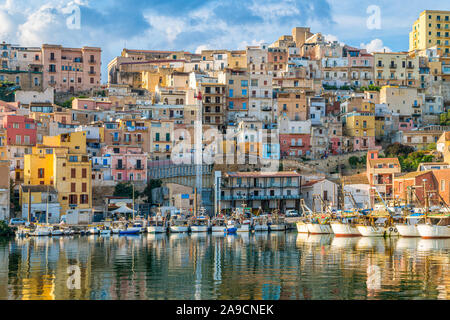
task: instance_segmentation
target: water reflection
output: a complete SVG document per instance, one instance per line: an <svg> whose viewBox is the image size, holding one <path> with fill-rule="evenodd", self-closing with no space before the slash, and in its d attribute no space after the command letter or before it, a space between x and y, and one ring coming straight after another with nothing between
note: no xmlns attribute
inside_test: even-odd
<svg viewBox="0 0 450 320"><path fill-rule="evenodd" d="M330 235L310 235L280 232L274 233L240 233L236 235L198 233L194 234L152 234L137 236L99 236L15 239L11 241L0 240L0 299L6 299L413 299L450 299L450 240L429 240L413 238L336 238ZM69 289L67 285L69 267L80 268L80 289Z"/></svg>

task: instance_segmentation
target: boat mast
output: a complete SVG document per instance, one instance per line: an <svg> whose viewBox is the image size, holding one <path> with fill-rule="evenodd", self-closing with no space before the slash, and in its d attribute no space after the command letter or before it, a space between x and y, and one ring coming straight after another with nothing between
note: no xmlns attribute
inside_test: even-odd
<svg viewBox="0 0 450 320"><path fill-rule="evenodd" d="M132 187L133 193L132 191L133 205L133 211L132 215L133 221L134 223L135 217L135 202L134 195L135 197L134 183L132 183Z"/></svg>
<svg viewBox="0 0 450 320"><path fill-rule="evenodd" d="M49 193L49 185L47 185L47 194L46 209L46 225L48 225L48 215L49 205L48 201Z"/></svg>
<svg viewBox="0 0 450 320"><path fill-rule="evenodd" d="M201 201L202 191L202 175L203 177L202 166L203 163L202 158L202 134L203 136L202 119L203 109L202 102L202 95L201 91L197 88L197 93L194 97L197 101L197 114L195 126L194 130L195 140L194 142L195 144L194 154L196 173L196 185L195 183L196 190L195 215L196 215L198 204L202 205L202 199ZM197 203L197 193L201 194L200 195L200 199Z"/></svg>

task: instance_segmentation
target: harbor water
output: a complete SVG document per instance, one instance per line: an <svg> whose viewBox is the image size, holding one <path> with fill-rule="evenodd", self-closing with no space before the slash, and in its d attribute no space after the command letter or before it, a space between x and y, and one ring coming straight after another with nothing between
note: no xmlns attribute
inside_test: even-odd
<svg viewBox="0 0 450 320"><path fill-rule="evenodd" d="M0 239L0 299L164 299L385 299L450 299L450 240L428 240L417 238L337 238L329 235L323 236L304 235L293 232L227 235L221 234L186 234L122 236L85 236Z"/></svg>

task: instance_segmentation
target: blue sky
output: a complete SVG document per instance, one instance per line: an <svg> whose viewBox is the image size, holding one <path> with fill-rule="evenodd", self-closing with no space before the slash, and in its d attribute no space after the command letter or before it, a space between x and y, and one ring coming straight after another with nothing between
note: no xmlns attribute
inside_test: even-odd
<svg viewBox="0 0 450 320"><path fill-rule="evenodd" d="M148 0L0 0L0 40L17 44L39 46L43 43L61 44L65 46L98 46L103 48L103 82L106 81L106 66L113 57L119 55L122 48L149 49L184 50L195 52L202 49L241 49L248 45L274 41L281 35L290 33L294 26L310 26L313 32L321 32L328 37L353 46L366 47L370 50L386 50L399 51L408 49L408 34L412 24L422 10L429 9L450 10L450 2L441 0L402 0L375 1L359 0L222 0L170 0L160 1ZM368 7L376 5L380 11L380 28L368 28L367 21L371 13L367 13ZM66 22L73 12L68 8L79 8L79 30Z"/></svg>

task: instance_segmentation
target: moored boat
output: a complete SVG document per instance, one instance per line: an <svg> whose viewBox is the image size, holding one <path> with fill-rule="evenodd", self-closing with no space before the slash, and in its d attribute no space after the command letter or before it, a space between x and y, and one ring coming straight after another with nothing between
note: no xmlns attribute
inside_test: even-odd
<svg viewBox="0 0 450 320"><path fill-rule="evenodd" d="M147 232L155 234L156 233L165 233L167 230L167 226L165 218L160 215L156 215L156 216L150 218L149 224L147 228Z"/></svg>
<svg viewBox="0 0 450 320"><path fill-rule="evenodd" d="M307 223L306 223L303 221L298 221L296 224L297 232L300 233L308 234L309 232L308 228Z"/></svg>
<svg viewBox="0 0 450 320"><path fill-rule="evenodd" d="M358 230L356 226L350 223L344 223L340 221L334 221L330 223L331 228L333 232L336 237L356 237L361 236L361 234Z"/></svg>
<svg viewBox="0 0 450 320"><path fill-rule="evenodd" d="M418 231L422 239L443 239L450 238L450 216L438 217L440 216L432 216L427 219L427 223L417 225Z"/></svg>
<svg viewBox="0 0 450 320"><path fill-rule="evenodd" d="M172 216L169 222L169 228L170 232L175 233L185 233L189 232L189 225L188 221L185 217L178 215Z"/></svg>
<svg viewBox="0 0 450 320"><path fill-rule="evenodd" d="M254 225L253 227L255 232L265 232L269 231L268 220L268 219L267 215L262 215L255 217L253 223L254 221Z"/></svg>
<svg viewBox="0 0 450 320"><path fill-rule="evenodd" d="M209 230L210 224L209 217L205 216L201 215L203 216L194 217L191 221L190 228L191 232L195 233L202 232L208 232Z"/></svg>
<svg viewBox="0 0 450 320"><path fill-rule="evenodd" d="M35 236L50 236L52 231L52 227L47 225L37 225L34 231L30 233L30 235Z"/></svg>
<svg viewBox="0 0 450 320"><path fill-rule="evenodd" d="M226 232L226 222L224 218L222 217L218 217L211 220L211 231L214 233L222 233Z"/></svg>

